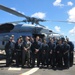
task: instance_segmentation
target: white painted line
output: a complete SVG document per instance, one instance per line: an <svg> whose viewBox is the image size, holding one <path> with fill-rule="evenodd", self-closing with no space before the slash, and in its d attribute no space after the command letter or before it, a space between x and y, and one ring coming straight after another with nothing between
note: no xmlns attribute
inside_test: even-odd
<svg viewBox="0 0 75 75"><path fill-rule="evenodd" d="M0 63L6 63L6 61L4 60L0 60Z"/></svg>
<svg viewBox="0 0 75 75"><path fill-rule="evenodd" d="M38 70L40 68L32 68L32 69L24 73L20 74L21 75L28 75L32 74Z"/></svg>
<svg viewBox="0 0 75 75"><path fill-rule="evenodd" d="M21 70L21 68L9 67L8 70Z"/></svg>
<svg viewBox="0 0 75 75"><path fill-rule="evenodd" d="M75 62L73 62L74 63L75 65Z"/></svg>
<svg viewBox="0 0 75 75"><path fill-rule="evenodd" d="M75 59L75 54L74 57Z"/></svg>

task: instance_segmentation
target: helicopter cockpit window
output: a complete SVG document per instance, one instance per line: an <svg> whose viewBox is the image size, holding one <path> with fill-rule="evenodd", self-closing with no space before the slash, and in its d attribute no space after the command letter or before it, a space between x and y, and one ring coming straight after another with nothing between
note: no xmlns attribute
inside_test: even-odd
<svg viewBox="0 0 75 75"><path fill-rule="evenodd" d="M14 28L14 25L13 24L5 23L6 24L1 24L0 27L0 33L4 33L9 32Z"/></svg>

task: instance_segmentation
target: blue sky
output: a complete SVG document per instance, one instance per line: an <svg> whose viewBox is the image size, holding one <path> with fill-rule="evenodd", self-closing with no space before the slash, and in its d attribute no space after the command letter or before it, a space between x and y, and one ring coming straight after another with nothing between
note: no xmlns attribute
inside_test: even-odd
<svg viewBox="0 0 75 75"><path fill-rule="evenodd" d="M75 22L75 0L0 0L0 4L11 8L20 12L26 15L27 16L31 16L43 19L49 20L64 21L70 21ZM52 22L48 21L48 22L39 23L49 28L55 32L62 34L65 36L67 36L71 39L69 40L75 41L75 23L71 23L57 22ZM0 10L0 23L8 22L13 21L22 20L25 18L14 16L16 15L12 15L4 11Z"/></svg>

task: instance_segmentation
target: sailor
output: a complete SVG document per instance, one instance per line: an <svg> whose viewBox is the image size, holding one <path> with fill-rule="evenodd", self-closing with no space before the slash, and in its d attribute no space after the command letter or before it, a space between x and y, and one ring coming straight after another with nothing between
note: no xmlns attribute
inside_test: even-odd
<svg viewBox="0 0 75 75"><path fill-rule="evenodd" d="M48 44L49 48L49 66L50 64L53 69L56 65L55 62L56 59L55 58L55 50L56 44L55 44L53 39L52 38Z"/></svg>
<svg viewBox="0 0 75 75"><path fill-rule="evenodd" d="M41 43L39 40L39 36L36 36L36 37L34 41L31 46L32 56L32 67L36 66L35 65L35 59L37 59L37 67L39 67L40 63L40 55Z"/></svg>
<svg viewBox="0 0 75 75"><path fill-rule="evenodd" d="M11 36L8 42L7 42L5 46L6 56L6 66L12 65L11 64L13 59L11 58L13 58L13 54L15 46L15 43L11 40L13 40Z"/></svg>
<svg viewBox="0 0 75 75"><path fill-rule="evenodd" d="M19 38L16 43L15 45L16 55L16 65L18 68L21 63L22 65L22 44L23 44L21 39Z"/></svg>
<svg viewBox="0 0 75 75"><path fill-rule="evenodd" d="M14 38L14 35L11 35L12 40L12 44L13 42L15 45L16 42ZM14 47L12 55L12 59L14 59L15 55L15 49ZM12 62L13 62L13 61L12 60Z"/></svg>
<svg viewBox="0 0 75 75"><path fill-rule="evenodd" d="M69 68L69 53L70 47L68 43L67 45L67 40L64 40L63 47L62 46L63 54L63 60L64 64L63 62L65 68Z"/></svg>
<svg viewBox="0 0 75 75"><path fill-rule="evenodd" d="M44 65L46 64L48 68L48 47L49 49L46 39L44 39L42 45L41 49L42 57L42 67L46 66Z"/></svg>
<svg viewBox="0 0 75 75"><path fill-rule="evenodd" d="M25 38L25 42L24 40L23 44L22 48L23 46L22 55L22 67L24 67L24 65L26 62L27 59L27 66L30 67L30 54L31 42L29 41L29 37L27 35Z"/></svg>
<svg viewBox="0 0 75 75"><path fill-rule="evenodd" d="M73 66L74 58L74 45L70 40L69 42L69 38L66 39L68 44L70 45L69 56L70 63L70 67Z"/></svg>
<svg viewBox="0 0 75 75"><path fill-rule="evenodd" d="M60 68L62 68L63 64L62 59L62 40L60 39L59 38L58 43L56 46L56 50L55 48L56 54L56 66Z"/></svg>

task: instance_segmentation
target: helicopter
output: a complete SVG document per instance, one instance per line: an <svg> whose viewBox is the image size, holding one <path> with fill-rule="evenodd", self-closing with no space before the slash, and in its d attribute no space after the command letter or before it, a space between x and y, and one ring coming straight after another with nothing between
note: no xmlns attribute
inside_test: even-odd
<svg viewBox="0 0 75 75"><path fill-rule="evenodd" d="M5 44L5 42L7 42L12 34L13 35L16 37L13 39L18 40L16 39L20 37L18 36L26 37L24 36L29 36L33 37L40 36L41 38L46 37L44 38L55 37L63 37L63 35L56 33L49 29L45 26L42 25L38 22L43 22L48 21L43 19L32 17L27 16L17 11L3 5L0 5L0 10L2 10L10 13L19 17L21 17L25 18L25 20L19 21L9 22L0 24L0 49L3 50L4 50ZM32 24L20 24L21 22L30 23Z"/></svg>

